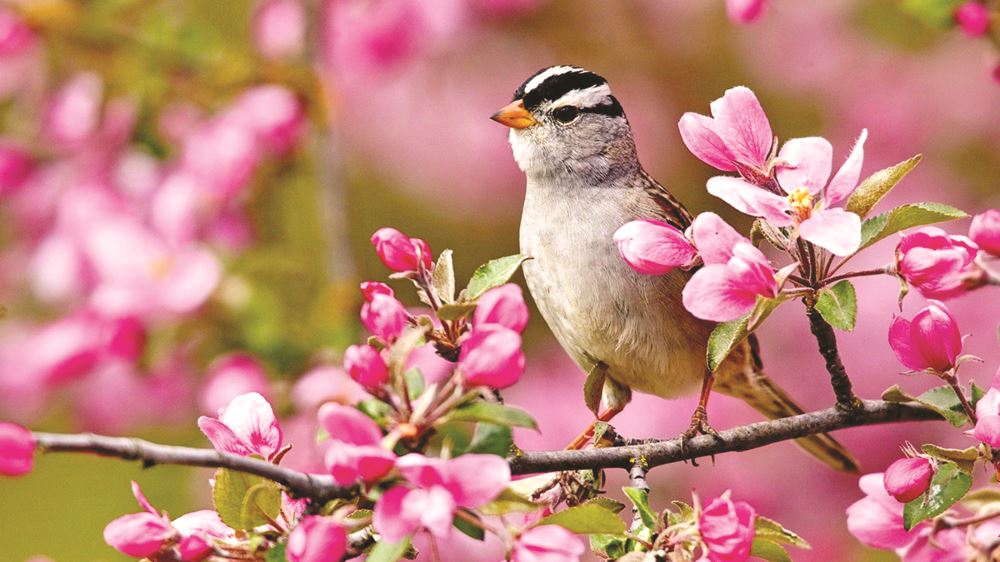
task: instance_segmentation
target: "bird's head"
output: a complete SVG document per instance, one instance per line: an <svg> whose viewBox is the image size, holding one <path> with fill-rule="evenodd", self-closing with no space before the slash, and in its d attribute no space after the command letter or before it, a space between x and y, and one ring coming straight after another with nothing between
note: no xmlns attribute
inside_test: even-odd
<svg viewBox="0 0 1000 562"><path fill-rule="evenodd" d="M635 161L634 144L628 122L621 106L603 77L580 67L561 65L542 69L530 77L515 91L512 102L493 115L491 119L511 128L510 141L515 159L522 170L530 174L544 175L572 170L579 167L593 168L614 165L620 161Z"/></svg>

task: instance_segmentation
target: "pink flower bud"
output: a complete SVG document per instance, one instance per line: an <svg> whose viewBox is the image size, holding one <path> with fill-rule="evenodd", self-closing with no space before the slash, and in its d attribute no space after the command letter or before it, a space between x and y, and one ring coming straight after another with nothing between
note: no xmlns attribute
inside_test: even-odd
<svg viewBox="0 0 1000 562"><path fill-rule="evenodd" d="M917 457L915 458L902 458L892 463L884 473L883 480L886 491L902 503L906 503L917 498L927 489L934 474L931 462L927 458Z"/></svg>
<svg viewBox="0 0 1000 562"><path fill-rule="evenodd" d="M708 551L708 559L713 562L739 561L748 559L755 532L754 524L756 513L753 507L742 501L733 502L730 498L730 492L726 491L722 496L714 499L704 508L699 519L699 530L703 541Z"/></svg>
<svg viewBox="0 0 1000 562"><path fill-rule="evenodd" d="M889 331L889 344L902 364L915 371L928 370L943 372L953 368L962 350L962 338L957 323L946 306L938 301L930 300L928 306L919 312L910 321L898 316L894 318Z"/></svg>
<svg viewBox="0 0 1000 562"><path fill-rule="evenodd" d="M271 60L287 60L301 55L304 49L307 23L305 9L300 0L264 0L258 7L252 22L253 44L259 54L264 58Z"/></svg>
<svg viewBox="0 0 1000 562"><path fill-rule="evenodd" d="M346 551L347 536L345 531L333 517L315 516L306 516L289 535L286 552L286 556L289 562L337 562L343 557Z"/></svg>
<svg viewBox="0 0 1000 562"><path fill-rule="evenodd" d="M638 273L652 275L663 275L678 267L688 265L695 256L695 250L680 230L662 221L649 219L629 222L618 229L613 238L623 259Z"/></svg>
<svg viewBox="0 0 1000 562"><path fill-rule="evenodd" d="M54 95L45 113L43 130L47 137L56 143L64 145L75 145L88 139L98 129L102 98L103 84L99 76L92 73L81 73L72 78Z"/></svg>
<svg viewBox="0 0 1000 562"><path fill-rule="evenodd" d="M394 296L394 292L391 287L381 282L365 281L360 284L360 288L364 296L366 302L371 302L374 295L379 294L383 294L392 297Z"/></svg>
<svg viewBox="0 0 1000 562"><path fill-rule="evenodd" d="M975 216L972 220L969 231L969 237L978 245L980 249L992 255L1000 257L1000 209L990 209Z"/></svg>
<svg viewBox="0 0 1000 562"><path fill-rule="evenodd" d="M544 525L529 529L522 533L514 546L512 554L511 562L577 562L586 550L583 541L577 536L564 528L557 525Z"/></svg>
<svg viewBox="0 0 1000 562"><path fill-rule="evenodd" d="M955 11L955 20L960 29L967 35L971 37L979 37L984 35L988 32L990 24L990 12L986 5L978 1L972 0L964 3Z"/></svg>
<svg viewBox="0 0 1000 562"><path fill-rule="evenodd" d="M742 24L748 24L757 20L762 13L765 4L765 0L726 0L726 9L728 17L733 23Z"/></svg>
<svg viewBox="0 0 1000 562"><path fill-rule="evenodd" d="M925 297L943 299L954 297L964 292L964 284L969 275L975 272L974 260L978 252L978 247L975 242L964 236L953 236L936 227L923 227L903 236L896 249L897 263L897 270L902 277Z"/></svg>
<svg viewBox="0 0 1000 562"><path fill-rule="evenodd" d="M33 170L33 160L27 152L12 144L5 142L0 142L0 196L6 195L20 186Z"/></svg>
<svg viewBox="0 0 1000 562"><path fill-rule="evenodd" d="M367 345L352 345L344 351L344 367L353 380L369 390L378 389L388 381L388 373L386 365L379 353L374 347Z"/></svg>
<svg viewBox="0 0 1000 562"><path fill-rule="evenodd" d="M525 367L525 359L521 346L521 336L516 332L499 324L486 324L476 327L462 345L459 358L459 368L470 386L481 385L499 389L507 387L517 382Z"/></svg>
<svg viewBox="0 0 1000 562"><path fill-rule="evenodd" d="M103 535L106 543L124 554L138 558L149 557L157 553L171 540L177 535L169 520L159 514L147 512L124 515L112 521L105 527Z"/></svg>
<svg viewBox="0 0 1000 562"><path fill-rule="evenodd" d="M282 154L292 147L300 138L305 125L305 114L302 104L293 91L282 86L274 85L264 85L249 89L238 98L228 113L237 122L253 132L257 141L273 154Z"/></svg>
<svg viewBox="0 0 1000 562"><path fill-rule="evenodd" d="M255 391L235 397L220 413L218 419L202 416L198 418L198 426L218 451L244 456L257 455L269 460L273 458L281 448L283 437L282 430L270 404L263 396Z"/></svg>
<svg viewBox="0 0 1000 562"><path fill-rule="evenodd" d="M407 324L407 313L403 304L394 297L380 293L372 294L371 300L363 305L360 313L361 321L371 334L387 341L393 341L402 333Z"/></svg>
<svg viewBox="0 0 1000 562"><path fill-rule="evenodd" d="M529 312L524 300L523 293L519 285L509 283L502 286L489 290L480 297L473 316L473 325L478 326L484 324L499 324L517 332L523 332L529 318Z"/></svg>
<svg viewBox="0 0 1000 562"><path fill-rule="evenodd" d="M371 240L379 257L387 267L396 272L416 271L421 263L428 269L432 266L432 257L430 249L426 242L417 238L409 238L396 229L385 227L374 232Z"/></svg>
<svg viewBox="0 0 1000 562"><path fill-rule="evenodd" d="M4 6L0 6L0 57L8 57L22 52L34 44L36 38L34 33L16 12Z"/></svg>
<svg viewBox="0 0 1000 562"><path fill-rule="evenodd" d="M146 328L139 319L133 316L129 316L113 322L111 328L112 332L109 344L109 353L130 362L134 362L141 356L146 343Z"/></svg>
<svg viewBox="0 0 1000 562"><path fill-rule="evenodd" d="M262 365L249 353L238 352L222 356L214 360L209 366L205 384L201 391L199 401L203 412L207 414L216 414L238 396L253 392L258 393L266 398L271 395L270 386L267 375Z"/></svg>
<svg viewBox="0 0 1000 562"><path fill-rule="evenodd" d="M998 370L991 388L976 404L976 412L978 420L973 432L973 436L980 441L993 447L1000 448L1000 389L997 385L1000 374L1000 370Z"/></svg>
<svg viewBox="0 0 1000 562"><path fill-rule="evenodd" d="M0 474L7 476L20 476L28 473L33 469L34 452L36 444L32 433L24 427L12 423L0 422Z"/></svg>

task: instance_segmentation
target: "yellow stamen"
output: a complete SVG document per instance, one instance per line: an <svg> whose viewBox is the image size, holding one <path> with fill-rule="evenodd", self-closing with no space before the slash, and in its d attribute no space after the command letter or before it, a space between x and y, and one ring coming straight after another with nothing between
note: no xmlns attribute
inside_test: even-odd
<svg viewBox="0 0 1000 562"><path fill-rule="evenodd" d="M788 196L788 200L792 208L793 214L799 222L806 220L810 217L814 206L814 197L806 187L799 187L792 191Z"/></svg>

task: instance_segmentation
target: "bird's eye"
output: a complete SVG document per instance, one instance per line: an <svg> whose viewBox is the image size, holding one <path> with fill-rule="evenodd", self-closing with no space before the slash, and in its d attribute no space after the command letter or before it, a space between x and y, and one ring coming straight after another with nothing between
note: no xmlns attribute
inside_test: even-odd
<svg viewBox="0 0 1000 562"><path fill-rule="evenodd" d="M555 109L553 112L553 116L561 123L569 123L576 119L579 116L580 110L577 106L567 105Z"/></svg>

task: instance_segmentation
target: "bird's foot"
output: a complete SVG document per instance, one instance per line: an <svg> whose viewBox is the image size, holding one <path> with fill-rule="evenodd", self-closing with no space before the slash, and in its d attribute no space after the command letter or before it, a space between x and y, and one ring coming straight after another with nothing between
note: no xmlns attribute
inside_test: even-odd
<svg viewBox="0 0 1000 562"><path fill-rule="evenodd" d="M689 428L681 433L679 437L683 443L690 439L699 435L710 435L716 438L720 438L719 432L712 427L708 422L707 412L704 406L699 405L692 416Z"/></svg>

